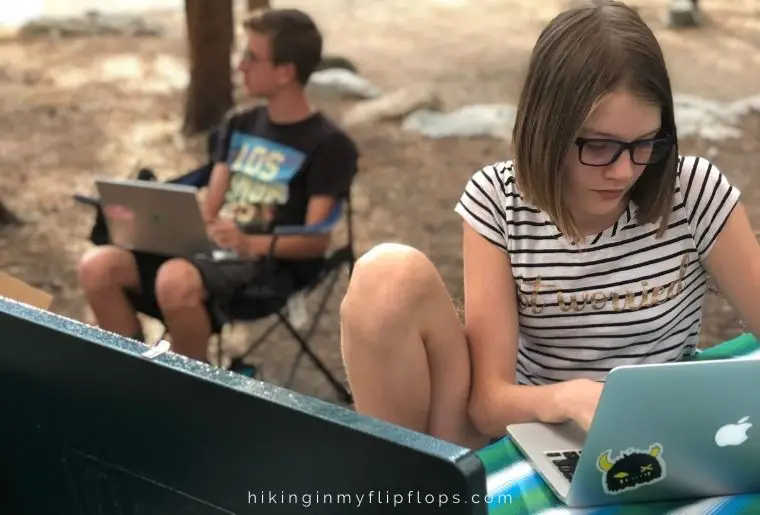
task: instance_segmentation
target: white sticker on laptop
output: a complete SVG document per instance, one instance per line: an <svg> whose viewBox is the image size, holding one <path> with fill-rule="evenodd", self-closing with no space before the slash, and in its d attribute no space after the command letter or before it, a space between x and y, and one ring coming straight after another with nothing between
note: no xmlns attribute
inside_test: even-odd
<svg viewBox="0 0 760 515"><path fill-rule="evenodd" d="M621 452L613 459L611 448L601 454L597 461L597 467L602 473L602 487L607 495L616 495L658 482L666 478L666 464L662 457L664 447L658 443L654 443L647 449L629 448Z"/></svg>

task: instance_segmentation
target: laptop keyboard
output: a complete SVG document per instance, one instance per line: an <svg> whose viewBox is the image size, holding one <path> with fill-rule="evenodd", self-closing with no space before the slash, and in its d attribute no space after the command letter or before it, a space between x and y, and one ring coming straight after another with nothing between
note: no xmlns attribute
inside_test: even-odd
<svg viewBox="0 0 760 515"><path fill-rule="evenodd" d="M566 479L571 482L580 457L581 451L577 450L575 451L561 451L547 452L546 456Z"/></svg>

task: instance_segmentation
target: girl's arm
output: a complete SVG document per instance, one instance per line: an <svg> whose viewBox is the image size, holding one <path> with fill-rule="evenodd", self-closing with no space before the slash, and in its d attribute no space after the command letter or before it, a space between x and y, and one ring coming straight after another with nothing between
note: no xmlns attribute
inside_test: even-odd
<svg viewBox="0 0 760 515"><path fill-rule="evenodd" d="M715 244L704 260L705 267L712 276L719 289L738 313L740 317L756 337L760 336L760 245L753 231L746 213L741 203L737 203L716 239Z"/></svg>
<svg viewBox="0 0 760 515"><path fill-rule="evenodd" d="M586 379L565 382L546 386L524 386L516 384L516 367L518 336L518 312L516 288L508 256L499 248L480 235L465 222L463 240L466 332L468 339L473 369L469 412L473 422L480 431L491 437L503 436L507 424L535 421L555 423L573 419L586 428L590 424L602 385Z"/></svg>

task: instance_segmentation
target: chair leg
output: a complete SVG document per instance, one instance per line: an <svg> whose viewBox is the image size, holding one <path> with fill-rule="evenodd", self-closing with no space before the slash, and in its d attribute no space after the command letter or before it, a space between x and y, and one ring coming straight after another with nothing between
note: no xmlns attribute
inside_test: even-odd
<svg viewBox="0 0 760 515"><path fill-rule="evenodd" d="M312 318L312 322L307 333L306 339L310 340L316 330L319 321L326 307L328 301L336 285L339 278L338 272L334 271L331 275L330 279L317 309Z"/></svg>
<svg viewBox="0 0 760 515"><path fill-rule="evenodd" d="M335 389L341 399L350 405L353 401L352 395L345 386L341 383L324 363L312 350L308 344L317 328L318 323L339 278L339 273L336 269L331 274L317 310L312 317L311 323L304 335L292 325L282 310L276 313L276 320L255 340L249 346L237 360L241 360L265 342L267 337L282 323L299 344L300 350L294 361L287 379L284 384L284 388L290 388L301 362L303 355L307 355L312 362L322 373Z"/></svg>
<svg viewBox="0 0 760 515"><path fill-rule="evenodd" d="M319 322L321 316L324 311L327 302L337 282L339 276L337 272L332 272L320 302L317 310L311 318L311 322L304 338L307 342L311 340ZM284 384L285 388L290 388L296 376L302 358L305 353L300 349L291 367L288 378Z"/></svg>
<svg viewBox="0 0 760 515"><path fill-rule="evenodd" d="M335 389L341 398L348 404L352 404L352 397L350 393L337 379L329 369L314 353L309 346L308 343L313 336L323 313L340 276L339 271L335 270L330 275L321 298L317 309L312 317L311 323L304 336L290 324L288 319L282 313L278 313L278 317L292 335L298 342L301 348L291 368L285 388L289 388L295 377L303 355L306 354L325 376Z"/></svg>
<svg viewBox="0 0 760 515"><path fill-rule="evenodd" d="M324 310L330 295L333 291L339 277L338 272L332 272L328 285L319 305L318 309L312 318L310 326L306 334L306 340L310 340L315 330L320 317ZM250 354L266 341L267 337L282 323L282 317L278 314L276 320L265 330L261 334L258 338L251 343L248 348L237 358L241 360ZM294 372L292 369L288 379L291 383ZM293 367L297 368L298 361Z"/></svg>
<svg viewBox="0 0 760 515"><path fill-rule="evenodd" d="M305 353L300 349L292 365L286 381L284 382L283 386L288 389L291 388L295 378L302 359Z"/></svg>
<svg viewBox="0 0 760 515"><path fill-rule="evenodd" d="M301 348L301 353L305 354L322 373L331 384L343 401L349 404L352 402L352 396L345 386L341 383L324 363L312 350L304 338L290 323L284 315L277 313L281 321L292 335L298 342Z"/></svg>
<svg viewBox="0 0 760 515"><path fill-rule="evenodd" d="M260 345L264 343L269 335L279 326L281 322L279 320L275 320L267 329L263 331L259 337L250 344L247 348L239 357L240 360L246 357L256 350Z"/></svg>

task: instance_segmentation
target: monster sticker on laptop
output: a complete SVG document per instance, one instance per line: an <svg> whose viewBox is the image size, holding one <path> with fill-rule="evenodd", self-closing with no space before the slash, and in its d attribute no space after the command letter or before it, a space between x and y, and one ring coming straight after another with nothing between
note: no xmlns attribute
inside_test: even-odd
<svg viewBox="0 0 760 515"><path fill-rule="evenodd" d="M597 467L603 473L602 480L602 485L605 492L610 495L616 495L658 482L666 477L666 465L662 458L663 446L658 443L654 443L646 450L631 448L625 450L613 459L611 449L600 455L597 461Z"/></svg>

